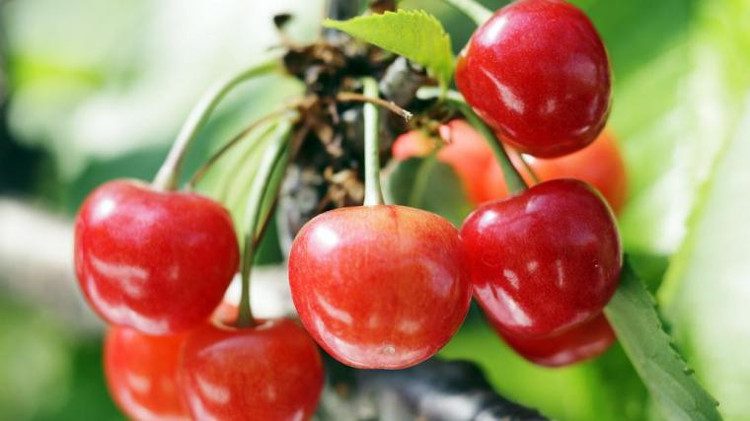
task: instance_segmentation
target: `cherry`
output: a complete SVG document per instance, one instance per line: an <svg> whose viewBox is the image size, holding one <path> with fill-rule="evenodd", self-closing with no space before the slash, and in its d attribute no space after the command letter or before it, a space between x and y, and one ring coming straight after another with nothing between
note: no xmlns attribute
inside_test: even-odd
<svg viewBox="0 0 750 421"><path fill-rule="evenodd" d="M568 155L551 159L543 159L526 156L527 161L529 166L540 180L548 180L564 178L574 178L587 182L601 193L617 215L624 207L627 197L627 174L623 158L611 132L605 129L594 142L583 149ZM484 177L484 197L495 199L505 198L508 194L501 169L494 161ZM528 174L519 161L513 163L529 182Z"/></svg>
<svg viewBox="0 0 750 421"><path fill-rule="evenodd" d="M548 180L562 178L575 178L589 183L599 191L617 214L623 209L627 196L627 175L623 158L611 131L605 129L592 144L579 151L559 158L545 159L526 157L529 166L540 180ZM471 202L477 205L492 200L508 197L508 192L501 169L494 157L492 151L480 134L463 120L454 120L440 127L440 133L447 143L440 148L437 156L440 161L451 166L463 184ZM393 158L399 160L427 156L439 145L420 131L410 131L398 137L392 147ZM516 169L520 171L527 183L532 184L533 179L515 153L510 155Z"/></svg>
<svg viewBox="0 0 750 421"><path fill-rule="evenodd" d="M538 338L562 333L597 316L612 296L617 286L622 262L622 249L613 214L599 194L584 182L570 179L543 182L515 196L481 206L469 216L462 227L461 234L468 258L468 266L476 298L493 325L508 335L530 338Z"/></svg>
<svg viewBox="0 0 750 421"><path fill-rule="evenodd" d="M214 201L196 194L159 191L137 181L120 180L107 183L98 188L86 199L76 219L75 234L75 263L78 279L85 296L99 314L109 323L133 327L148 334L167 334L186 330L206 319L220 302L238 266L238 246L231 219L227 211Z"/></svg>
<svg viewBox="0 0 750 421"><path fill-rule="evenodd" d="M475 204L481 203L487 200L484 182L487 176L487 169L492 165L496 165L494 157L490 148L476 131L466 122L462 120L453 120L440 127L440 135L447 142L437 153L438 160L452 167L466 191L470 201ZM392 152L394 159L403 160L413 157L424 157L430 154L438 144L435 140L431 139L425 134L419 131L410 131L398 137L393 143Z"/></svg>
<svg viewBox="0 0 750 421"><path fill-rule="evenodd" d="M107 334L104 347L104 367L108 388L115 401L124 413L133 419L146 421L151 420L190 420L189 414L177 387L177 372L179 351L184 339L184 335L160 336L150 336L127 327L111 327Z"/></svg>
<svg viewBox="0 0 750 421"><path fill-rule="evenodd" d="M510 347L526 359L540 365L552 367L558 367L572 364L594 358L602 354L611 346L615 339L614 333L606 318L601 314L593 319L555 336L539 338L523 338L505 334L500 329L496 329Z"/></svg>
<svg viewBox="0 0 750 421"><path fill-rule="evenodd" d="M604 127L610 110L611 96L611 74L609 60L600 36L586 15L574 6L562 0L519 0L500 9L486 22L477 29L459 58L456 70L456 84L466 100L482 118L500 134L503 140L522 152L541 157L556 157L576 151L592 142Z"/></svg>
<svg viewBox="0 0 750 421"><path fill-rule="evenodd" d="M193 418L199 420L295 420L310 419L315 410L323 385L323 366L317 347L306 332L294 322L288 319L259 321L255 327L239 328L218 322L206 323L189 334L185 341L179 369L179 383Z"/></svg>
<svg viewBox="0 0 750 421"><path fill-rule="evenodd" d="M289 259L290 283L293 301L304 325L318 343L332 356L343 363L358 368L397 369L415 365L436 353L456 331L467 314L471 296L458 232L447 220L432 213L417 209L399 206L374 205L338 209L321 214L306 224L293 242Z"/></svg>

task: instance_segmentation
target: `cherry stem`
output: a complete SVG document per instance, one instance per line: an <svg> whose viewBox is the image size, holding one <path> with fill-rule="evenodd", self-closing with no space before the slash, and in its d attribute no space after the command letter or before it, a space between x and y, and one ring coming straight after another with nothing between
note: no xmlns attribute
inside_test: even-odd
<svg viewBox="0 0 750 421"><path fill-rule="evenodd" d="M524 168L532 180L534 184L538 184L540 180L534 170L529 163L526 157L521 153L517 151L513 151L517 156L519 161L524 167Z"/></svg>
<svg viewBox="0 0 750 421"><path fill-rule="evenodd" d="M480 132L491 148L501 168L508 191L513 194L520 193L528 188L527 184L513 164L507 153L491 128L469 107L464 103L462 107L462 113L473 127Z"/></svg>
<svg viewBox="0 0 750 421"><path fill-rule="evenodd" d="M288 140L292 125L288 120L280 123L273 138L264 153L257 172L253 180L248 198L247 207L244 220L245 234L241 268L241 296L239 306L239 315L236 323L237 327L250 327L256 323L252 315L250 297L250 279L255 252L260 240L258 231L267 223L261 221L263 206L270 191L273 175L281 167L286 165L288 156L289 144ZM266 212L265 219L270 218L273 205ZM278 193L278 185L274 193L273 204Z"/></svg>
<svg viewBox="0 0 750 421"><path fill-rule="evenodd" d="M230 206L231 199L244 196L249 188L248 181L250 185L258 165L254 162L254 158L260 148L264 146L277 127L277 124L272 123L267 126L248 134L248 136L255 138L242 153L237 155L236 159L226 163L227 169L216 182L217 188L216 199L220 202ZM247 175L242 172L251 160L253 165L253 172ZM244 188L236 193L237 184L241 184Z"/></svg>
<svg viewBox="0 0 750 421"><path fill-rule="evenodd" d="M364 206L374 206L384 204L384 200L380 181L379 138L379 111L375 104L371 101L367 101L364 105L364 120L365 164L365 183ZM375 98L379 98L379 91L377 82L372 78L363 78L363 90L364 96L370 99Z"/></svg>
<svg viewBox="0 0 750 421"><path fill-rule="evenodd" d="M193 175L187 183L187 190L193 190L198 183L203 179L216 162L220 160L223 156L242 141L247 138L250 133L267 123L283 116L288 113L291 115L297 116L293 112L293 106L288 106L270 113L253 122L237 134L211 156L195 171Z"/></svg>
<svg viewBox="0 0 750 421"><path fill-rule="evenodd" d="M175 190L178 184L182 165L188 148L219 103L231 90L239 84L252 78L281 69L280 52L273 52L271 56L245 69L239 73L226 78L214 84L204 95L191 111L187 119L183 125L164 162L158 172L152 184L155 188L165 190Z"/></svg>
<svg viewBox="0 0 750 421"><path fill-rule="evenodd" d="M444 2L449 4L457 9L472 19L477 25L481 25L485 22L492 16L492 12L474 0L443 0Z"/></svg>
<svg viewBox="0 0 750 421"><path fill-rule="evenodd" d="M400 107L392 102L384 100L378 97L370 97L366 95L350 92L341 92L336 95L336 100L340 102L360 102L367 103L379 106L389 110L405 119L408 122L414 115L410 112Z"/></svg>
<svg viewBox="0 0 750 421"><path fill-rule="evenodd" d="M463 97L458 91L450 90L444 93L438 88L430 87L421 88L417 93L418 98L427 100L432 99L441 99L459 110L469 123L472 126L482 135L494 154L501 168L508 191L513 194L522 192L528 188L528 186L518 170L513 164L510 158L492 129L479 117L465 101Z"/></svg>

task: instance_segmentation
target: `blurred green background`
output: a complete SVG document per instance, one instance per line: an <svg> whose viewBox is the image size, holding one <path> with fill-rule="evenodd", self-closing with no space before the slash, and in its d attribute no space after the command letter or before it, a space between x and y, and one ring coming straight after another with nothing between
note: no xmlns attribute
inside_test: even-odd
<svg viewBox="0 0 750 421"><path fill-rule="evenodd" d="M80 0L0 0L0 301L0 420L120 419L108 396L101 373L101 326L80 303L70 271L70 222L83 197L95 186L113 177L152 178L189 109L212 80L250 61L279 40L270 19L278 11L295 15L288 34L302 43L316 38L323 13L322 1ZM610 124L623 148L629 172L630 202L619 219L627 251L656 297L679 348L708 390L721 402L720 410L729 421L750 419L750 241L750 110L750 0L577 0L603 35L613 63L615 78L614 106ZM618 346L596 361L558 370L536 368L512 354L486 326L480 314L473 313L462 330L443 352L443 356L468 358L481 363L500 392L559 420L637 420L656 417L645 390ZM194 168L203 156L253 117L300 91L299 83L273 77L244 85L222 107L202 135L188 165ZM455 49L459 51L474 28L470 21L437 0L404 0L402 6L424 8L436 14L452 34ZM493 9L505 3L483 1Z"/></svg>

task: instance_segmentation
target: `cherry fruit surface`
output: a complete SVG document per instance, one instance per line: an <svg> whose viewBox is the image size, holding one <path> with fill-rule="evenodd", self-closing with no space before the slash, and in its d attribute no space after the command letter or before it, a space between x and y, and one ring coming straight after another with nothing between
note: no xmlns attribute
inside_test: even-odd
<svg viewBox="0 0 750 421"><path fill-rule="evenodd" d="M518 195L483 205L473 212L464 223L461 232L475 297L494 326L508 335L529 338L537 338L560 334L598 316L617 288L622 261L622 247L613 214L599 194L589 186L581 181L566 179L547 181L532 187Z"/></svg>
<svg viewBox="0 0 750 421"><path fill-rule="evenodd" d="M606 351L615 342L615 334L604 315L601 314L590 321L557 335L548 337L531 339L505 334L500 329L496 330L509 346L526 359L540 365L551 367L558 367L570 365L597 357Z"/></svg>
<svg viewBox="0 0 750 421"><path fill-rule="evenodd" d="M207 319L220 302L238 267L239 256L238 245L230 215L222 206L210 199L196 194L159 191L137 181L119 180L104 184L88 196L78 214L75 226L75 267L80 286L90 304L108 323L132 327L145 333L157 335L176 333L192 328Z"/></svg>
<svg viewBox="0 0 750 421"><path fill-rule="evenodd" d="M322 362L317 346L307 333L291 319L270 320L258 320L255 326L238 328L215 321L206 323L188 335L185 342L179 368L179 383L185 400L194 419L239 420L305 420L311 418L316 408L322 390L324 377Z"/></svg>
<svg viewBox="0 0 750 421"><path fill-rule="evenodd" d="M318 343L331 355L345 364L359 368L397 369L412 366L434 355L456 332L468 312L471 295L458 231L445 219L427 211L401 206L379 205L343 208L321 214L306 224L294 240L289 259L290 283L293 301L304 325Z"/></svg>
<svg viewBox="0 0 750 421"><path fill-rule="evenodd" d="M455 79L458 87L466 100L483 119L498 132L503 141L524 153L545 158L561 156L578 150L593 142L604 127L610 111L611 95L611 70L606 50L598 33L586 15L574 6L562 0L519 0L500 9L487 21L476 30L457 62Z"/></svg>
<svg viewBox="0 0 750 421"><path fill-rule="evenodd" d="M134 420L153 421L168 419L190 421L190 416L177 385L177 374L179 354L185 335L155 336L147 335L129 327L111 327L107 334L104 347L104 367L107 384L111 395L121 410Z"/></svg>

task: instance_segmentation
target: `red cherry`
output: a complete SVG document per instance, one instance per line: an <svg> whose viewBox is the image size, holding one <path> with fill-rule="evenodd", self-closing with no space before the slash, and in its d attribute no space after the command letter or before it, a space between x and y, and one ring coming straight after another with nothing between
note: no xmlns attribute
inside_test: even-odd
<svg viewBox="0 0 750 421"><path fill-rule="evenodd" d="M467 313L471 296L458 232L447 220L432 213L408 207L379 205L343 208L321 214L306 224L293 242L289 262L291 292L294 303L304 325L318 343L334 358L352 367L394 369L408 367L423 361L437 352L457 330Z"/></svg>
<svg viewBox="0 0 750 421"><path fill-rule="evenodd" d="M259 322L254 328L236 328L217 323L207 323L189 334L185 341L179 372L179 379L183 395L195 420L297 420L310 419L315 410L323 385L323 368L318 348L305 331L290 319L277 319Z"/></svg>
<svg viewBox="0 0 750 421"><path fill-rule="evenodd" d="M427 136L426 134L418 130L411 130L397 137L394 141L391 148L392 157L400 162L414 157L427 157L437 145L436 141Z"/></svg>
<svg viewBox="0 0 750 421"><path fill-rule="evenodd" d="M208 317L221 300L237 268L239 259L238 246L231 219L227 211L214 201L196 194L157 191L144 184L134 181L113 181L101 186L86 199L77 217L75 231L75 266L81 289L96 311L107 321L113 324L129 326L150 334L166 334L178 332L195 326Z"/></svg>
<svg viewBox="0 0 750 421"><path fill-rule="evenodd" d="M520 0L503 7L477 29L459 58L456 70L456 83L466 100L485 121L499 132L503 140L522 152L541 157L556 157L576 151L591 143L604 127L610 110L611 94L611 76L610 65L604 45L595 28L583 12L565 1L557 0Z"/></svg>
<svg viewBox="0 0 750 421"><path fill-rule="evenodd" d="M510 335L503 334L501 330L497 329L505 341L518 353L525 358L537 364L552 367L558 367L572 364L597 357L603 353L611 346L615 339L615 335L606 318L601 314L594 319L555 336L535 339L521 338Z"/></svg>
<svg viewBox="0 0 750 421"><path fill-rule="evenodd" d="M507 334L519 337L537 338L561 333L597 316L612 296L617 286L622 262L622 249L615 221L610 209L593 189L581 181L568 179L544 182L508 199L485 204L471 214L464 223L461 234L468 258L468 265L476 299L494 325Z"/></svg>
<svg viewBox="0 0 750 421"><path fill-rule="evenodd" d="M627 174L623 158L611 132L604 130L594 143L575 153L554 159L542 159L530 158L529 163L532 168L540 179L547 180L562 178L576 178L587 182L597 189L605 198L616 214L622 210L627 198Z"/></svg>
<svg viewBox="0 0 750 421"><path fill-rule="evenodd" d="M163 336L150 336L126 327L113 327L108 331L104 348L104 367L108 387L113 398L123 412L131 418L144 421L169 419L174 420L189 420L190 416L177 387L177 372L179 351L184 339L184 335Z"/></svg>

